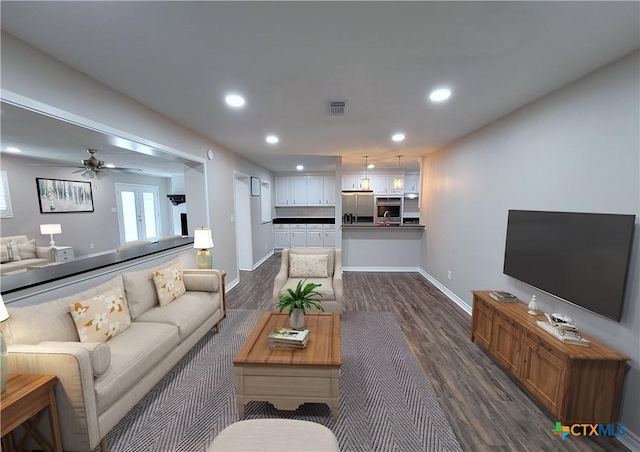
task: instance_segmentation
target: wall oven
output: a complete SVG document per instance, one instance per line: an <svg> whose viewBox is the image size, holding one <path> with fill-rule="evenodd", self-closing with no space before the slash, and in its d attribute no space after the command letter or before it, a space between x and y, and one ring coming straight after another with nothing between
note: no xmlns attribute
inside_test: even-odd
<svg viewBox="0 0 640 452"><path fill-rule="evenodd" d="M392 224L401 224L402 210L402 197L376 197L376 221L383 222L389 221Z"/></svg>

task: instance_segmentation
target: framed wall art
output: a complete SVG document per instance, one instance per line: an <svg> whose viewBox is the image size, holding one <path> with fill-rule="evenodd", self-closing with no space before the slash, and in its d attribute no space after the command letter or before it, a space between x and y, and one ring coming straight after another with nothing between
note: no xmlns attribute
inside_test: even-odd
<svg viewBox="0 0 640 452"><path fill-rule="evenodd" d="M94 212L92 190L91 182L63 180L54 179L36 178L39 205L41 213L63 213Z"/></svg>

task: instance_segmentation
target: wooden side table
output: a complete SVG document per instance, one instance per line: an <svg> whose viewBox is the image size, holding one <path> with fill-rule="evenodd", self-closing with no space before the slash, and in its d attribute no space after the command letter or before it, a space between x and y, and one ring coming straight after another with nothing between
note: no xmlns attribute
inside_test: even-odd
<svg viewBox="0 0 640 452"><path fill-rule="evenodd" d="M62 452L61 440L54 391L58 378L54 376L32 375L24 375L10 374L7 381L6 390L0 397L0 416L2 420L1 430L2 446L3 451L14 451L12 436L10 434L18 425L23 425L25 432L16 449L23 450L31 436L45 452ZM36 427L45 408L48 408L53 450L37 432Z"/></svg>

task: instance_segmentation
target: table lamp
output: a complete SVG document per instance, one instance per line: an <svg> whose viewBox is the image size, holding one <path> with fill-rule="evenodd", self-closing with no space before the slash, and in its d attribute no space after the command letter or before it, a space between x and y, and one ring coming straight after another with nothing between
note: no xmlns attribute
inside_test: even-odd
<svg viewBox="0 0 640 452"><path fill-rule="evenodd" d="M0 393L3 393L5 391L6 387L8 372L8 355L6 343L3 335L0 329ZM9 316L5 306L1 294L0 296L0 322L7 320Z"/></svg>
<svg viewBox="0 0 640 452"><path fill-rule="evenodd" d="M197 255L197 264L200 269L212 269L212 258L209 249L214 247L210 228L201 227L194 230L194 248L198 250Z"/></svg>
<svg viewBox="0 0 640 452"><path fill-rule="evenodd" d="M61 234L61 225L59 224L44 224L40 225L41 234L45 235L49 234L51 238L50 244L51 246L55 246L55 242L53 238L54 233L55 234Z"/></svg>

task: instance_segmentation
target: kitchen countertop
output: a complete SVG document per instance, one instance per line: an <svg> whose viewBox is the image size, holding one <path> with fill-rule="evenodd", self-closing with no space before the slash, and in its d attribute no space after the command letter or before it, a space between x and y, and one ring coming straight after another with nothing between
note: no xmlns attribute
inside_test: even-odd
<svg viewBox="0 0 640 452"><path fill-rule="evenodd" d="M279 218L273 218L273 224L335 224L335 218L331 217L281 217Z"/></svg>
<svg viewBox="0 0 640 452"><path fill-rule="evenodd" d="M425 227L424 225L416 224L407 224L387 226L381 225L378 226L374 223L357 223L352 224L343 224L341 225L343 229L353 229L362 228L369 229L373 228L380 229L424 229Z"/></svg>

